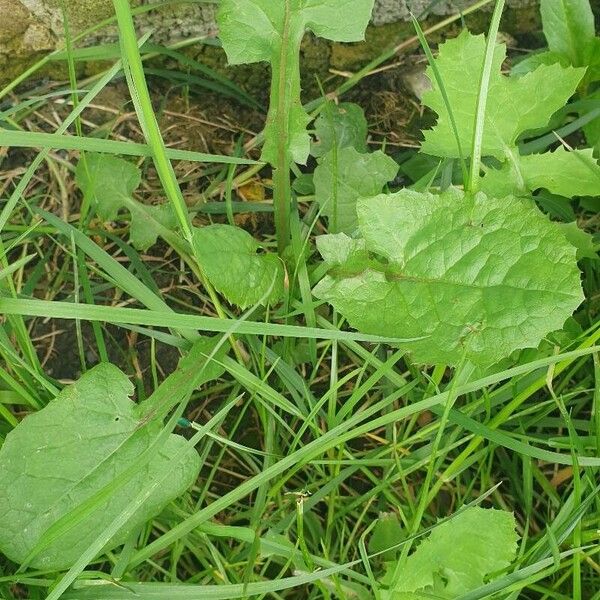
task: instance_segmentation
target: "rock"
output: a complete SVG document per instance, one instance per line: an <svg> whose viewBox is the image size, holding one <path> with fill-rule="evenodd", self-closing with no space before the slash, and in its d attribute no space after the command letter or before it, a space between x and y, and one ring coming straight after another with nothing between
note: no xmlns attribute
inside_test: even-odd
<svg viewBox="0 0 600 600"><path fill-rule="evenodd" d="M0 31L0 81L8 81L42 54L62 46L64 38L64 31L62 10L63 0L0 0L0 17L3 27ZM180 2L168 7L143 13L136 17L136 22L141 33L153 29L152 40L156 43L168 43L192 37L216 34L215 16L216 6L209 4ZM453 13L458 9L472 4L473 0L442 0L433 4L431 0L376 0L373 22L376 26L407 20L410 10L421 17L425 9L432 4L431 14L439 15ZM79 33L113 14L113 0L64 0L72 34ZM91 41L105 42L116 38L116 28L109 27L90 37ZM528 7L536 4L538 0L507 0L507 5L515 7ZM160 0L131 0L132 6L153 4Z"/></svg>
<svg viewBox="0 0 600 600"><path fill-rule="evenodd" d="M0 22L3 26L0 30L0 70L4 71L12 63L19 63L23 58L27 59L39 52L52 50L56 47L57 41L51 30L36 18L27 7L17 0L0 0ZM0 74L0 80L6 77Z"/></svg>
<svg viewBox="0 0 600 600"><path fill-rule="evenodd" d="M378 25L409 19L410 12L419 17L425 14L442 15L453 14L459 9L463 9L473 4L473 0L441 0L437 2L433 2L430 0L377 0L373 14L373 24ZM528 7L537 3L537 0L507 0L507 6L517 8ZM490 7L494 5L491 2Z"/></svg>

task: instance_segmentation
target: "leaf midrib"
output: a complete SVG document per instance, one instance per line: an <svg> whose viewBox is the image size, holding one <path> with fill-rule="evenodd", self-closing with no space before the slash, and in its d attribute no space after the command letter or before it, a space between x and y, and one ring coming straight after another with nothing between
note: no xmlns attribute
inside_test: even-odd
<svg viewBox="0 0 600 600"><path fill-rule="evenodd" d="M385 283L395 284L396 283L411 283L429 285L441 285L454 286L482 290L491 290L497 288L505 288L509 290L517 290L522 292L543 293L550 293L554 295L563 296L567 298L577 298L578 295L562 291L558 289L548 289L525 287L521 287L504 283L487 285L465 282L449 281L441 277L437 278L428 278L423 276L409 275L382 269L368 268L361 271L345 272L342 270L336 270L335 274L331 277L337 281L350 278L356 278L370 271L375 272L382 273L386 279Z"/></svg>

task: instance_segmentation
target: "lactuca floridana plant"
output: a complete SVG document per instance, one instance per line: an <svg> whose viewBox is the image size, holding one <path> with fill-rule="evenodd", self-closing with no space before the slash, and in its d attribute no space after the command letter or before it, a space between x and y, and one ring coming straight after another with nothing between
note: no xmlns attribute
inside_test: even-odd
<svg viewBox="0 0 600 600"><path fill-rule="evenodd" d="M381 582L387 587L380 592L382 600L422 600L426 598L455 599L482 586L486 577L508 568L516 556L518 535L514 516L510 512L469 506L445 522L435 526L430 534L407 559L403 564L399 565L395 562L387 562L387 571Z"/></svg>
<svg viewBox="0 0 600 600"><path fill-rule="evenodd" d="M575 249L566 239L558 227L526 200L509 196L494 198L481 193L475 195L452 188L439 195L406 191L359 200L357 206L359 237L351 238L344 234L317 237L317 246L330 271L313 290L316 297L329 302L356 328L365 333L421 339L406 344L416 362L458 365L464 356L478 366L487 367L520 348L536 346L545 335L561 327L583 299Z"/></svg>
<svg viewBox="0 0 600 600"><path fill-rule="evenodd" d="M349 102L338 106L328 101L315 122L315 131L318 141L312 145L311 153L317 158L318 162L313 178L315 199L319 203L322 215L328 218L328 232L333 233L342 232L352 234L357 228L356 203L359 198L373 196L381 192L385 185L396 177L399 167L395 160L380 150L369 152L367 146L367 123L362 108Z"/></svg>
<svg viewBox="0 0 600 600"><path fill-rule="evenodd" d="M262 159L274 166L274 201L279 251L287 247L289 235L290 187L289 171L291 162L305 164L310 152L310 137L307 131L310 118L302 106L301 95L299 55L301 42L307 29L320 37L339 42L353 42L362 40L373 9L374 0L222 0L218 12L219 35L230 64L244 64L264 61L271 63L272 75L269 111L266 124Z"/></svg>
<svg viewBox="0 0 600 600"><path fill-rule="evenodd" d="M520 77L502 75L501 67L506 55L506 46L498 43L495 47L482 143L482 156L492 158L501 163L498 167L489 164L480 188L495 197L510 193L527 197L540 187L566 197L596 195L600 187L600 169L590 149L567 151L563 148L552 152L521 156L518 147L520 136L529 131L545 127L555 112L564 106L574 94L587 69L558 64L540 65L535 70ZM483 35L474 35L465 30L457 37L442 44L435 62L446 91L456 123L461 148L468 157L474 126L479 84L487 40ZM439 115L434 129L424 131L423 153L443 158L460 158L460 153L456 137L442 92L434 76L432 66L426 72L432 82L432 89L423 95L423 103Z"/></svg>
<svg viewBox="0 0 600 600"><path fill-rule="evenodd" d="M176 220L170 204L163 204L154 206L142 204L132 196L141 183L142 178L140 169L130 161L114 156L106 154L86 153L79 162L76 169L76 181L83 193L85 201L103 221L116 221L123 207L130 212L131 218L129 230L132 245L139 250L146 250L156 242L159 235L168 238L172 236L176 225Z"/></svg>
<svg viewBox="0 0 600 600"><path fill-rule="evenodd" d="M422 338L405 345L416 362L458 365L464 360L485 369L520 348L536 347L546 335L560 328L583 300L576 251L559 227L536 208L530 193L539 187L575 195L596 191L600 170L588 151L564 151L520 157L517 144L522 133L546 125L551 117L573 95L585 70L557 65L543 66L520 78L503 76L500 70L506 47L497 44L493 50L492 69L482 137L482 155L502 163L498 171L490 166L479 185L485 192L463 191L453 188L437 194L404 190L393 194L359 198L356 204L358 231L355 237L342 234L319 237L316 243L329 271L314 289L315 296L330 303L354 327L366 333ZM444 158L470 157L479 89L486 48L485 36L475 36L464 30L457 38L443 43L435 63L446 92L445 98L430 67L433 89L424 96L424 102L439 114L435 128L424 132L423 152ZM456 129L452 125L447 105L451 107Z"/></svg>

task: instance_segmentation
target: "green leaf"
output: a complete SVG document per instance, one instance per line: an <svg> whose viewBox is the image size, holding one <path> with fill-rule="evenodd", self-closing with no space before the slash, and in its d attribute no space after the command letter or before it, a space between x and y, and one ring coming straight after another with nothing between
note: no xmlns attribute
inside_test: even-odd
<svg viewBox="0 0 600 600"><path fill-rule="evenodd" d="M135 201L129 207L131 214L131 221L129 230L131 243L139 250L145 251L156 243L158 235L161 235L165 230L171 232L176 228L177 222L175 216L169 203L157 205L145 205L139 202Z"/></svg>
<svg viewBox="0 0 600 600"><path fill-rule="evenodd" d="M348 272L359 272L369 267L372 263L368 252L366 243L364 239L353 239L344 234L332 234L317 237L316 241L318 249L325 262L331 267L342 267Z"/></svg>
<svg viewBox="0 0 600 600"><path fill-rule="evenodd" d="M149 446L160 430L160 422L152 422L140 428L142 406L138 407L129 398L134 389L130 381L117 367L105 362L90 370L75 383L67 387L43 409L27 417L8 435L0 451L0 514L3 524L0 530L0 550L14 562L24 562L43 538L49 528L116 478ZM77 527L67 530L32 558L31 567L56 570L69 568L82 553L123 510L144 485L161 474L170 459L186 445L185 438L171 434L154 459L79 522ZM199 455L190 447L183 461L174 466L168 480L153 492L132 518L105 547L105 551L120 545L145 522L160 513L165 506L192 485L200 468Z"/></svg>
<svg viewBox="0 0 600 600"><path fill-rule="evenodd" d="M125 203L139 186L141 182L141 173L138 167L129 161L107 154L86 154L78 163L76 170L76 182L82 191L86 199L90 201L100 218L105 221L116 220L119 212Z"/></svg>
<svg viewBox="0 0 600 600"><path fill-rule="evenodd" d="M244 308L259 303L276 303L281 297L283 293L284 271L282 263L275 254L256 254L260 246L250 234L241 228L228 225L217 224L195 229L193 241L196 255L204 272L212 285L232 303Z"/></svg>
<svg viewBox="0 0 600 600"><path fill-rule="evenodd" d="M564 67L568 67L571 64L569 60L561 54L548 51L534 52L518 62L512 67L510 72L513 77L519 77L536 70L540 65L546 65L559 64Z"/></svg>
<svg viewBox="0 0 600 600"><path fill-rule="evenodd" d="M589 0L541 0L540 8L544 34L548 43L550 51L567 57L572 65L578 67L584 67L590 64L595 42L595 32L594 17Z"/></svg>
<svg viewBox="0 0 600 600"><path fill-rule="evenodd" d="M431 533L408 558L398 574L397 585L381 597L390 600L420 600L430 596L438 598L454 599L483 585L485 577L509 567L516 555L518 536L515 530L516 522L512 513L493 509L484 509L480 507L470 507L433 529ZM389 583L396 568L396 563L391 563L383 583Z"/></svg>
<svg viewBox="0 0 600 600"><path fill-rule="evenodd" d="M503 76L500 70L506 55L505 44L496 45L493 62L484 128L482 156L494 156L502 161L505 157L506 149L515 146L518 136L525 131L545 126L555 111L562 107L575 91L584 74L586 69L564 68L557 64L540 66L534 71L518 78ZM457 125L462 148L466 151L470 148L472 140L479 84L485 53L485 39L483 35L474 36L465 30L457 38L449 40L441 45L436 63L444 82ZM459 158L458 148L444 100L429 66L427 73L432 83L432 90L424 93L423 102L438 114L437 125L431 130L424 131L423 152L437 156Z"/></svg>
<svg viewBox="0 0 600 600"><path fill-rule="evenodd" d="M457 365L464 355L477 366L490 366L519 348L536 347L547 333L559 329L583 299L574 248L555 225L529 202L509 196L499 199L480 193L474 196L452 188L440 196L406 190L393 194L358 200L357 207L359 230L363 240L352 240L343 234L318 238L318 247L331 269L314 289L315 296L332 304L348 321L350 325L362 332L412 338L427 337L404 344L417 362Z"/></svg>
<svg viewBox="0 0 600 600"><path fill-rule="evenodd" d="M542 189L535 195L535 203L547 214L554 220L565 222L569 222L576 219L576 214L572 203L566 202L564 197L556 195Z"/></svg>
<svg viewBox="0 0 600 600"><path fill-rule="evenodd" d="M587 78L589 82L596 82L600 80L600 37L596 37L592 45L591 52L590 66L588 67Z"/></svg>
<svg viewBox="0 0 600 600"><path fill-rule="evenodd" d="M318 140L311 145L311 153L314 157L319 158L325 155L335 147L341 148L352 147L362 154L368 151L366 141L368 133L368 126L363 110L359 105L352 103L344 103L336 104L332 102L328 102L315 121L315 134Z"/></svg>
<svg viewBox="0 0 600 600"><path fill-rule="evenodd" d="M363 40L375 0L221 0L217 18L221 40L230 64L244 64L263 61L270 62L272 67L271 103L265 131L265 142L261 159L276 165L278 137L282 135L289 139L288 154L292 160L304 164L309 156L310 138L306 129L311 119L301 105L300 88L299 50L302 39L307 29L320 37L339 42L353 42ZM285 122L287 131L278 131L279 114Z"/></svg>
<svg viewBox="0 0 600 600"><path fill-rule="evenodd" d="M300 196L314 195L315 191L314 186L313 173L302 173L295 179L292 185L293 190Z"/></svg>
<svg viewBox="0 0 600 600"><path fill-rule="evenodd" d="M369 554L375 554L382 553L381 557L384 561L389 562L395 559L400 548L395 546L405 539L405 534L398 515L393 512L388 513L381 513L373 530L368 546Z"/></svg>
<svg viewBox="0 0 600 600"><path fill-rule="evenodd" d="M500 196L515 193L527 195L536 190L543 188L555 194L570 198L577 196L600 196L600 167L594 157L592 149L566 151L562 146L552 152L519 156L513 156L511 162L506 162L500 170L490 169L483 178L480 189L490 195Z"/></svg>
<svg viewBox="0 0 600 600"><path fill-rule="evenodd" d="M598 254L595 247L593 236L580 228L576 222L572 222L568 223L560 223L559 226L565 237L577 250L577 256L578 260L583 258L598 259Z"/></svg>
<svg viewBox="0 0 600 600"><path fill-rule="evenodd" d="M332 150L324 158L314 171L315 196L322 209L322 213L329 219L329 232L334 233L342 232L351 233L357 228L356 203L359 198L373 196L381 192L386 183L394 179L399 169L398 163L381 151L363 154L350 146L345 148Z"/></svg>
<svg viewBox="0 0 600 600"><path fill-rule="evenodd" d="M600 116L597 117L585 125L584 125L583 130L587 143L593 150L596 157L600 157ZM588 94L587 99L595 103L596 108L600 108L600 89L589 95ZM597 52L600 62L600 44L599 42ZM598 77L600 80L600 71Z"/></svg>
<svg viewBox="0 0 600 600"><path fill-rule="evenodd" d="M134 199L133 194L141 182L141 173L137 166L128 161L112 155L87 153L79 162L76 169L76 182L100 218L106 221L116 220L121 209L126 208L131 212L130 235L132 244L139 250L146 250L156 243L157 237L164 231L172 231L176 225L176 220L170 205L148 206Z"/></svg>

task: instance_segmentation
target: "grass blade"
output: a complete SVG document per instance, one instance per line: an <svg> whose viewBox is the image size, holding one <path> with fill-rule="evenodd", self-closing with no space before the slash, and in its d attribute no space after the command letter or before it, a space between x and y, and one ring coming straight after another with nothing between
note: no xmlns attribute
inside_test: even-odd
<svg viewBox="0 0 600 600"><path fill-rule="evenodd" d="M74 150L145 157L153 157L153 149L147 145L130 142L124 142L85 137L62 135L55 133L43 133L0 129L0 146L6 146L51 149ZM166 148L165 152L168 159L195 162L232 164L248 165L261 164L256 161L249 159Z"/></svg>
<svg viewBox="0 0 600 600"><path fill-rule="evenodd" d="M425 53L443 98L450 120L453 132L456 140L460 163L464 182L468 181L468 175L466 163L453 110L447 94L443 79L424 33L417 19L411 11L411 18L420 43Z"/></svg>
<svg viewBox="0 0 600 600"><path fill-rule="evenodd" d="M500 21L505 2L505 0L496 0L496 3L489 30L487 40L486 50L478 94L472 145L471 152L471 161L469 177L466 187L466 189L474 194L478 188L481 163L481 156L485 123L485 116L492 64L496 44Z"/></svg>
<svg viewBox="0 0 600 600"><path fill-rule="evenodd" d="M128 0L113 0L118 23L122 50L122 59L125 65L130 90L138 115L139 120L152 152L153 159L163 187L177 217L185 239L192 244L192 227L186 204L179 186L175 173L168 157L166 147L154 111L143 69L139 46L136 41L135 30L131 11Z"/></svg>
<svg viewBox="0 0 600 600"><path fill-rule="evenodd" d="M0 297L0 313L55 318L87 320L192 330L229 333L233 326L238 334L265 335L313 339L340 340L348 340L378 343L396 344L408 340L325 329L247 321L239 323L237 320L176 313L169 310L146 310L38 300L16 299Z"/></svg>

